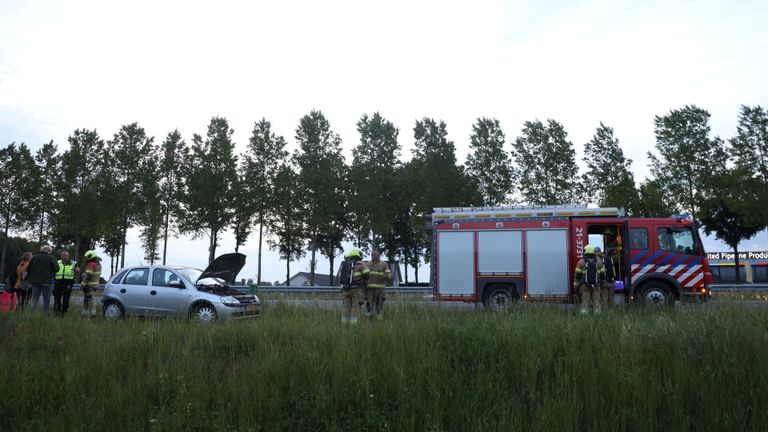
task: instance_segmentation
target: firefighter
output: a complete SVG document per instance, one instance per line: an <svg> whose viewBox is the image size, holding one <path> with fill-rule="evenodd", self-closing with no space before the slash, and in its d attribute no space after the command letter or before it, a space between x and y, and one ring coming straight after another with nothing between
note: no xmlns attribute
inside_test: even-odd
<svg viewBox="0 0 768 432"><path fill-rule="evenodd" d="M365 290L366 300L366 315L370 316L375 312L376 319L383 319L382 313L383 309L383 305L385 298L385 287L391 278L392 274L388 262L380 260L381 252L377 249L373 249L371 256L371 261L367 262L366 266L370 272L370 278Z"/></svg>
<svg viewBox="0 0 768 432"><path fill-rule="evenodd" d="M344 255L345 260L342 262L338 275L342 291L342 323L347 324L357 324L364 289L370 276L370 271L362 261L362 251L358 248L354 248Z"/></svg>
<svg viewBox="0 0 768 432"><path fill-rule="evenodd" d="M574 274L574 290L581 292L581 301L580 310L582 314L586 314L589 310L590 302L595 313L599 313L601 305L601 284L605 277L605 270L602 261L595 256L595 248L589 244L584 247L584 257L578 261Z"/></svg>
<svg viewBox="0 0 768 432"><path fill-rule="evenodd" d="M84 298L82 315L92 317L96 315L95 302L93 298L93 292L98 289L100 281L101 269L100 259L94 250L89 250L84 255L86 262L85 269L81 283L81 289L83 290Z"/></svg>
<svg viewBox="0 0 768 432"><path fill-rule="evenodd" d="M601 298L603 306L607 308L613 306L614 302L614 283L616 279L617 271L615 256L615 248L606 248L606 254L604 255L600 248L596 246L595 253L598 259L602 261L605 272L605 277L602 286Z"/></svg>

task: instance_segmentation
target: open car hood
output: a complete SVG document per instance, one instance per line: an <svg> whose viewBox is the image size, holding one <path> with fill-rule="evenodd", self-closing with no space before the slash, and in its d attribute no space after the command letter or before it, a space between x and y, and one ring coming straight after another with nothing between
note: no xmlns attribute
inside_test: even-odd
<svg viewBox="0 0 768 432"><path fill-rule="evenodd" d="M246 260L246 255L239 253L231 253L219 256L202 272L195 284L202 279L209 277L217 277L222 279L231 285L245 264Z"/></svg>

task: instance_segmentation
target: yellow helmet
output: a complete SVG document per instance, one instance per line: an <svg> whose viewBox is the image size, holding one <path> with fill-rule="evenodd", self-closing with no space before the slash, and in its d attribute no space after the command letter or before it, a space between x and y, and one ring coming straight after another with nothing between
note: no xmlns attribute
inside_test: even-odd
<svg viewBox="0 0 768 432"><path fill-rule="evenodd" d="M362 259L362 251L358 248L353 248L348 252L344 255L345 259L356 257Z"/></svg>
<svg viewBox="0 0 768 432"><path fill-rule="evenodd" d="M97 253L93 250L89 250L83 255L86 260L90 260L98 258L98 257Z"/></svg>
<svg viewBox="0 0 768 432"><path fill-rule="evenodd" d="M591 245L586 245L584 248L584 255L594 255L595 253L595 248Z"/></svg>

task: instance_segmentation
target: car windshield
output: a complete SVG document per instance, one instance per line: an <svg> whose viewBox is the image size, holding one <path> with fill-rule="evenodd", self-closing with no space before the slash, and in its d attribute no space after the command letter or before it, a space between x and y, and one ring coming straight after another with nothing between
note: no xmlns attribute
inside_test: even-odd
<svg viewBox="0 0 768 432"><path fill-rule="evenodd" d="M225 285L225 282L221 279L213 277L209 277L202 279L198 280L199 276L203 273L201 270L193 268L183 268L178 270L180 274L188 281L193 284L197 283L199 285Z"/></svg>

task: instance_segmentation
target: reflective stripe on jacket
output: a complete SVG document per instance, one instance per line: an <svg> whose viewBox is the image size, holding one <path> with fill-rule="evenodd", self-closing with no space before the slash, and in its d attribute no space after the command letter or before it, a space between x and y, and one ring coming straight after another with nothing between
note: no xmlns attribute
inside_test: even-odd
<svg viewBox="0 0 768 432"><path fill-rule="evenodd" d="M357 285L358 286L363 284L363 282L367 282L370 277L370 270L366 267L362 261L354 263L354 269L352 277L352 284L353 286Z"/></svg>
<svg viewBox="0 0 768 432"><path fill-rule="evenodd" d="M101 265L96 262L89 262L86 266L83 278L80 286L89 286L98 288L100 279L101 269Z"/></svg>
<svg viewBox="0 0 768 432"><path fill-rule="evenodd" d="M375 262L371 261L366 263L366 267L370 270L370 280L367 287L372 288L385 288L386 284L391 278L392 275L387 262L379 260Z"/></svg>
<svg viewBox="0 0 768 432"><path fill-rule="evenodd" d="M55 280L74 280L76 263L74 260L69 260L69 264L64 264L62 260L59 260L58 263L59 268L55 276Z"/></svg>

